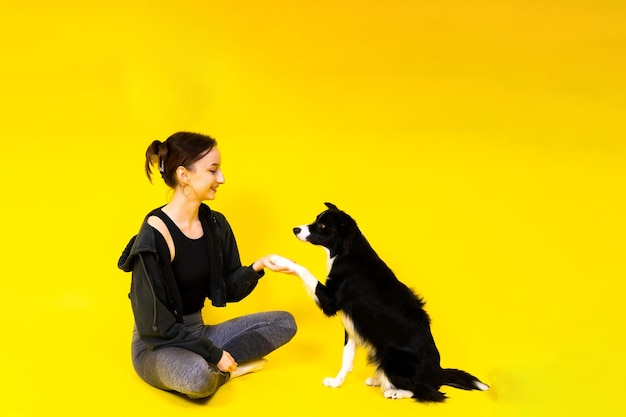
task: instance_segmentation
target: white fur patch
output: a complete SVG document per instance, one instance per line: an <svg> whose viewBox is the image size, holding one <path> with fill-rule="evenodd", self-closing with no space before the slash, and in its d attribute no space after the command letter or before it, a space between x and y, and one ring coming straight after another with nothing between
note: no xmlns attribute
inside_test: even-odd
<svg viewBox="0 0 626 417"><path fill-rule="evenodd" d="M383 393L384 397L388 399L392 399L397 400L395 399L412 398L413 396L413 392L407 390L397 389L391 389L389 390L385 390Z"/></svg>
<svg viewBox="0 0 626 417"><path fill-rule="evenodd" d="M336 258L334 257L331 258L330 255L330 251L329 249L324 247L327 257L327 261L326 264L328 273L329 275L333 265L333 264Z"/></svg>
<svg viewBox="0 0 626 417"><path fill-rule="evenodd" d="M375 377L370 377L365 380L365 385L369 386L376 387L380 386L380 380Z"/></svg>
<svg viewBox="0 0 626 417"><path fill-rule="evenodd" d="M489 389L489 386L481 382L477 381L474 383L478 390L485 391Z"/></svg>
<svg viewBox="0 0 626 417"><path fill-rule="evenodd" d="M291 269L297 273L297 274L302 280L308 293L315 301L317 304L318 300L315 295L315 291L316 287L319 282L306 268L288 259L278 255L273 255L271 258L271 262L278 266L285 267Z"/></svg>
<svg viewBox="0 0 626 417"><path fill-rule="evenodd" d="M306 241L306 239L310 234L309 228L308 225L297 226L300 230L301 231L297 234L296 235L297 238L303 241Z"/></svg>
<svg viewBox="0 0 626 417"><path fill-rule="evenodd" d="M318 303L318 299L315 293L316 288L319 282L317 278L310 273L306 268L289 260L285 258L280 257L276 257L272 259L275 264L286 267L295 271L302 281L308 294L312 297L315 302Z"/></svg>
<svg viewBox="0 0 626 417"><path fill-rule="evenodd" d="M278 266L293 269L293 267L297 265L297 264L290 260L281 256L277 255L271 255L270 260L272 263Z"/></svg>

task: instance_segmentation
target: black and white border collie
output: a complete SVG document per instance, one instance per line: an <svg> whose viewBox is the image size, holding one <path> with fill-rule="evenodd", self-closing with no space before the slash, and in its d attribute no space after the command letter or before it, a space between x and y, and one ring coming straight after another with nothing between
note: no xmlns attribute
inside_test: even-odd
<svg viewBox="0 0 626 417"><path fill-rule="evenodd" d="M326 377L323 382L327 387L340 387L352 368L357 346L367 349L369 362L376 366L375 375L365 381L367 385L381 387L384 397L393 399L412 398L424 402L443 402L447 396L438 389L444 385L469 390L488 390L488 386L469 373L455 369L443 369L440 365L440 356L430 330L430 319L425 309L423 300L396 278L395 274L375 252L350 216L330 203L325 203L328 209L317 216L316 220L310 224L296 227L292 230L300 240L324 247L328 255L328 275L324 285L304 267L276 255L274 262L292 268L303 281L307 290L326 316L340 315L345 331L345 340L341 369L335 377Z"/></svg>

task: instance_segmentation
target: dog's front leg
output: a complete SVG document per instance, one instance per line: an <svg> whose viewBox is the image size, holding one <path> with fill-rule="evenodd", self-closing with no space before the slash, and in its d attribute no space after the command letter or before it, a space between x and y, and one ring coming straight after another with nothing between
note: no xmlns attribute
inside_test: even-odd
<svg viewBox="0 0 626 417"><path fill-rule="evenodd" d="M306 268L292 261L277 255L272 256L272 261L277 265L286 267L291 269L296 272L301 279L308 293L319 306L319 301L316 295L316 289L318 284L320 284L319 280Z"/></svg>
<svg viewBox="0 0 626 417"><path fill-rule="evenodd" d="M307 292L315 302L315 303L319 305L319 300L316 294L316 288L320 283L318 279L307 269L298 265L294 268L298 275L301 279L304 285Z"/></svg>
<svg viewBox="0 0 626 417"><path fill-rule="evenodd" d="M342 362L341 368L338 374L334 378L330 377L326 377L323 381L323 384L328 387L336 388L342 385L347 375L352 369L357 347L355 342L353 338L348 337L345 344L343 349Z"/></svg>

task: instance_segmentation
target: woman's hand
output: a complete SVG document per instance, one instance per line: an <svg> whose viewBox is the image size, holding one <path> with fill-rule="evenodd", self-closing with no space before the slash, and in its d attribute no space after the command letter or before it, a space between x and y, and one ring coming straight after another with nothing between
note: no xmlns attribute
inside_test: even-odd
<svg viewBox="0 0 626 417"><path fill-rule="evenodd" d="M219 370L223 372L229 373L233 372L237 370L238 364L230 354L230 353L224 350L221 358L216 365Z"/></svg>
<svg viewBox="0 0 626 417"><path fill-rule="evenodd" d="M297 272L288 266L283 264L284 263L279 261L286 259L276 255L271 254L261 258L253 264L253 269L259 273L264 267L274 272L287 273L285 274L297 275Z"/></svg>

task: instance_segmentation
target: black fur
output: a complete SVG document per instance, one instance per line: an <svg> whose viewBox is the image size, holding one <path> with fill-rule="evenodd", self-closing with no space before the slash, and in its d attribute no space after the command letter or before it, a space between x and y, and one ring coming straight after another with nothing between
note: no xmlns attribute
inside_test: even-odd
<svg viewBox="0 0 626 417"><path fill-rule="evenodd" d="M430 329L430 319L424 308L424 301L398 279L392 271L376 253L351 217L331 203L325 203L328 209L317 216L315 222L307 225L310 234L306 237L307 242L328 248L330 258L334 259L325 283L318 283L315 289L318 305L326 316L334 316L340 311L353 322L355 333L372 348L369 354L370 361L382 371L396 388L412 391L415 400L427 402L443 402L447 396L438 390L443 385L469 390L487 389L477 378L463 371L452 369L441 369L440 356ZM302 228L293 228L297 236Z"/></svg>

